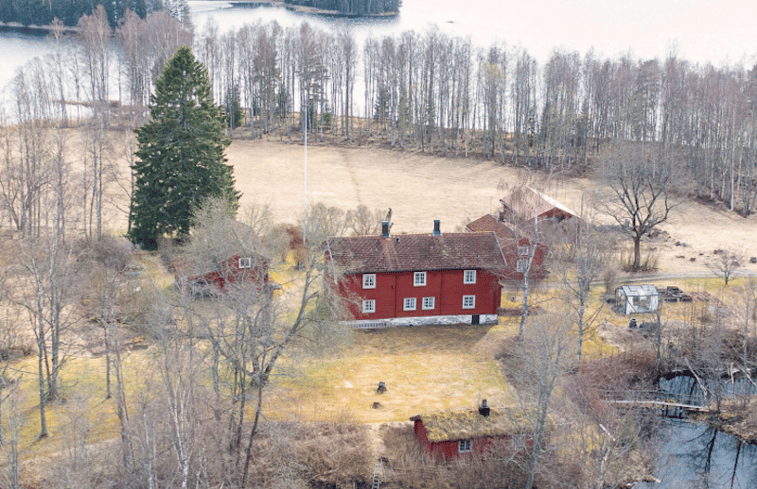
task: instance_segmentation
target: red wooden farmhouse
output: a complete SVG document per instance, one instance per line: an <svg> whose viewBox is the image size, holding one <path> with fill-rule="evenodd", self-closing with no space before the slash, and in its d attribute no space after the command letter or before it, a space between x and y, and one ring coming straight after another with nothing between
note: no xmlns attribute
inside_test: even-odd
<svg viewBox="0 0 757 489"><path fill-rule="evenodd" d="M538 280L544 278L547 272L544 261L549 251L548 246L544 243L534 239L526 233L519 231L510 224L506 223L502 220L488 214L466 225L466 230L473 232L492 232L496 235L506 262L506 266L502 274L502 279L517 281L523 280L524 271L528 270L529 278ZM532 246L536 247L529 267L528 260L530 259Z"/></svg>
<svg viewBox="0 0 757 489"><path fill-rule="evenodd" d="M533 438L528 415L526 411L515 409L496 409L487 407L485 399L478 410L439 412L413 416L409 419L414 422L414 432L419 443L437 458L447 460L468 456L481 458L507 451L519 450L533 445Z"/></svg>
<svg viewBox="0 0 757 489"><path fill-rule="evenodd" d="M348 300L350 313L349 322L356 328L368 328L401 325L466 323L471 324L496 323L502 288L499 282L500 274L506 263L494 232L442 234L439 229L439 221L435 221L434 233L390 236L388 223L384 223L381 236L366 236L335 238L328 243L326 253L329 269L327 284L337 288L340 295Z"/></svg>
<svg viewBox="0 0 757 489"><path fill-rule="evenodd" d="M176 283L180 288L187 288L194 293L211 293L228 291L232 284L257 287L261 291L265 289L268 284L268 275L269 259L253 252L253 244L257 238L250 227L237 221L229 220L227 238L220 249L213 250L203 256L183 257L173 263Z"/></svg>

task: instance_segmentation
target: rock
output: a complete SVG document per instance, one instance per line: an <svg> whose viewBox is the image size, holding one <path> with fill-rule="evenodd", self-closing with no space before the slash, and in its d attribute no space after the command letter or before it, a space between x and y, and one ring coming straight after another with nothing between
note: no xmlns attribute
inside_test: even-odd
<svg viewBox="0 0 757 489"><path fill-rule="evenodd" d="M749 261L753 264L757 263L757 257L751 257Z"/></svg>
<svg viewBox="0 0 757 489"><path fill-rule="evenodd" d="M690 262L695 262L696 260L696 258L695 257L691 257L690 260Z"/></svg>

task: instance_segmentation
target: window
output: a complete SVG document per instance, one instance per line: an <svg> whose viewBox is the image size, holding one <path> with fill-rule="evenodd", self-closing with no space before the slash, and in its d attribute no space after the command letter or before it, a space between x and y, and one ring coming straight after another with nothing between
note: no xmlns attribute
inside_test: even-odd
<svg viewBox="0 0 757 489"><path fill-rule="evenodd" d="M516 271L519 272L526 272L528 268L529 259L518 259L516 265Z"/></svg>
<svg viewBox="0 0 757 489"><path fill-rule="evenodd" d="M463 309L474 309L475 307L475 296L473 295L466 295L464 296L463 297L463 303L462 305Z"/></svg>
<svg viewBox="0 0 757 489"><path fill-rule="evenodd" d="M518 246L518 255L520 256L524 256L529 255L529 246Z"/></svg>
<svg viewBox="0 0 757 489"><path fill-rule="evenodd" d="M403 310L407 311L411 311L416 310L416 298L405 298L403 302Z"/></svg>
<svg viewBox="0 0 757 489"><path fill-rule="evenodd" d="M363 300L362 307L362 312L365 314L371 313L375 313L376 301L374 300Z"/></svg>
<svg viewBox="0 0 757 489"><path fill-rule="evenodd" d="M459 440L458 445L458 451L461 453L471 452L472 450L472 440L468 439L469 440Z"/></svg>
<svg viewBox="0 0 757 489"><path fill-rule="evenodd" d="M247 257L243 258L239 258L239 262L238 264L240 269L246 268L250 268L251 266L251 259L250 257Z"/></svg>
<svg viewBox="0 0 757 489"><path fill-rule="evenodd" d="M475 284L476 282L476 270L465 270L464 273L464 284Z"/></svg>
<svg viewBox="0 0 757 489"><path fill-rule="evenodd" d="M363 289L375 289L376 287L376 275L374 274L364 274L362 275L363 283Z"/></svg>
<svg viewBox="0 0 757 489"><path fill-rule="evenodd" d="M415 272L414 275L414 286L425 286L426 284L426 273L428 272Z"/></svg>
<svg viewBox="0 0 757 489"><path fill-rule="evenodd" d="M422 309L425 310L431 310L435 308L435 297L424 297L422 301Z"/></svg>

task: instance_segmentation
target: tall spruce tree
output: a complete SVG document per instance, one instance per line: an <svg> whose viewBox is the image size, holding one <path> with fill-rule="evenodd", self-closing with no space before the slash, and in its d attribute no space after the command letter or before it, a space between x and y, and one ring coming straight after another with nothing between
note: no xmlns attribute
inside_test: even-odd
<svg viewBox="0 0 757 489"><path fill-rule="evenodd" d="M140 148L136 152L138 160L133 166L135 177L135 187L131 203L129 237L146 249L155 249L159 237L166 235L181 238L189 232L193 210L199 207L205 198L225 196L236 210L240 194L235 189L231 166L227 165L223 152L230 142L224 135L225 122L218 107L213 103L208 75L205 66L196 60L189 47L183 46L169 60L155 83L155 93L151 98L151 120L143 126L135 130Z"/></svg>

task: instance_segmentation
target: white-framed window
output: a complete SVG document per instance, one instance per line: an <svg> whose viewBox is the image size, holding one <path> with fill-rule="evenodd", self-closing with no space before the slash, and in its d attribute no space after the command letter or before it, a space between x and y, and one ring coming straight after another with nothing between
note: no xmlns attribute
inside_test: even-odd
<svg viewBox="0 0 757 489"><path fill-rule="evenodd" d="M425 272L415 272L414 275L414 286L425 286L426 284L427 272L423 271Z"/></svg>
<svg viewBox="0 0 757 489"><path fill-rule="evenodd" d="M404 298L403 305L403 310L408 311L412 311L416 310L416 298Z"/></svg>
<svg viewBox="0 0 757 489"><path fill-rule="evenodd" d="M374 300L363 300L362 303L362 312L365 314L371 313L375 313L376 307L376 301Z"/></svg>
<svg viewBox="0 0 757 489"><path fill-rule="evenodd" d="M464 453L471 452L472 450L472 442L471 438L466 440L459 440L458 445L458 449L459 453Z"/></svg>
<svg viewBox="0 0 757 489"><path fill-rule="evenodd" d="M476 282L476 270L465 270L464 273L464 284L475 284Z"/></svg>
<svg viewBox="0 0 757 489"><path fill-rule="evenodd" d="M529 261L528 259L518 259L516 263L516 271L519 272L524 272L528 269L528 265Z"/></svg>
<svg viewBox="0 0 757 489"><path fill-rule="evenodd" d="M475 307L475 295L465 295L463 296L462 307L464 309L474 309Z"/></svg>
<svg viewBox="0 0 757 489"><path fill-rule="evenodd" d="M251 257L242 257L244 258L239 258L238 264L240 269L247 268L251 268Z"/></svg>
<svg viewBox="0 0 757 489"><path fill-rule="evenodd" d="M376 274L364 274L362 275L363 285L363 289L375 289L376 287Z"/></svg>
<svg viewBox="0 0 757 489"><path fill-rule="evenodd" d="M525 256L529 255L529 250L530 252L529 246L518 246L518 255L521 256Z"/></svg>
<svg viewBox="0 0 757 489"><path fill-rule="evenodd" d="M423 297L422 302L422 310L433 310L435 307L435 297Z"/></svg>

